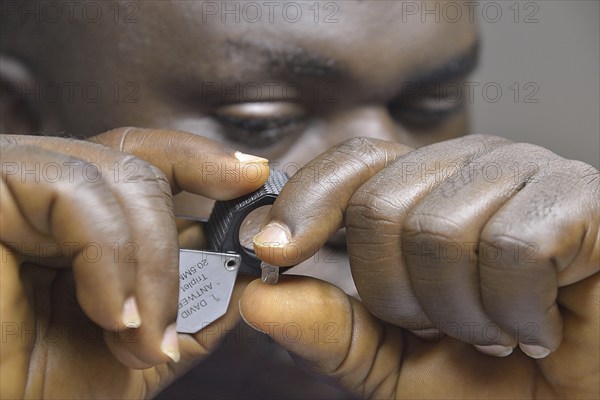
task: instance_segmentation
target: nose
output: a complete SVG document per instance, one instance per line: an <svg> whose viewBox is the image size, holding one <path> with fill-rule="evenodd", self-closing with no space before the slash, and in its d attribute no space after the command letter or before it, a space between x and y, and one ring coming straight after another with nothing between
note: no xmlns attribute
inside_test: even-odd
<svg viewBox="0 0 600 400"><path fill-rule="evenodd" d="M383 106L363 106L345 110L334 113L327 118L326 127L330 146L334 145L352 137L367 137L393 141L397 141L401 139L401 132L397 124L389 114L387 108Z"/></svg>

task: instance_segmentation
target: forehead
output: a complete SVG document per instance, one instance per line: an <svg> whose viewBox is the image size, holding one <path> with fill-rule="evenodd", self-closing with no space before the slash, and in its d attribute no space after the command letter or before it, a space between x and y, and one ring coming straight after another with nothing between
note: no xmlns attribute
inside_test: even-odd
<svg viewBox="0 0 600 400"><path fill-rule="evenodd" d="M388 1L289 2L183 2L152 4L163 15L171 14L171 18L186 22L172 27L182 31L179 40L195 39L198 50L210 50L213 55L226 60L236 48L231 46L242 43L261 43L264 48L274 51L285 50L301 52L305 50L334 64L344 66L351 75L372 75L375 81L379 77L386 80L390 65L394 65L395 74L415 69L422 65L430 65L433 60L445 60L472 45L475 38L473 25L465 17L451 23L431 15L424 19L406 6L408 2Z"/></svg>
<svg viewBox="0 0 600 400"><path fill-rule="evenodd" d="M14 34L15 54L33 51L33 55L24 54L33 65L43 63L38 67L50 76L100 80L108 76L126 79L133 78L149 87L184 87L207 80L250 81L273 79L289 79L291 75L342 79L352 85L352 92L376 96L397 92L404 82L414 76L443 65L472 48L477 39L474 25L466 13L455 19L443 4L460 4L456 2L355 1L351 0L326 2L306 1L150 1L101 2L103 18L92 22L80 18L85 5L65 9L60 23L28 23L35 36ZM65 16L74 8L75 22Z"/></svg>
<svg viewBox="0 0 600 400"><path fill-rule="evenodd" d="M138 46L131 51L160 54L162 60L170 60L169 67L215 79L261 78L266 68L302 60L296 72L309 72L313 74L336 72L367 87L387 87L392 83L447 61L471 48L476 40L474 25L466 17L451 21L407 8L407 4L414 4L427 10L426 2L391 1L347 1L329 2L275 1L264 2L238 1L200 1L148 2L139 3L139 26L129 32ZM432 2L431 9L440 2Z"/></svg>

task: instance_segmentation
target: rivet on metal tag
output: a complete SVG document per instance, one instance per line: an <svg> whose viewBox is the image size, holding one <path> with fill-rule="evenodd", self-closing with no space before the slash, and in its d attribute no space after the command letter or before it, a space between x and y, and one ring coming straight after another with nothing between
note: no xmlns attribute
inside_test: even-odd
<svg viewBox="0 0 600 400"><path fill-rule="evenodd" d="M241 263L240 255L233 253L224 253L190 250L180 250L179 274L180 278L179 301L176 328L179 333L196 333L225 314L230 300L238 270Z"/></svg>

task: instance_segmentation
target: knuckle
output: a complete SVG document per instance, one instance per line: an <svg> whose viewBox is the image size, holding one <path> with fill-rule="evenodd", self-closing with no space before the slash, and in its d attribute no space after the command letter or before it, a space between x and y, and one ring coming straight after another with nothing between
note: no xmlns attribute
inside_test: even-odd
<svg viewBox="0 0 600 400"><path fill-rule="evenodd" d="M105 133L106 134L122 135L128 132L129 131L138 130L142 128L136 128L132 126L124 126L122 127L118 127L110 130Z"/></svg>
<svg viewBox="0 0 600 400"><path fill-rule="evenodd" d="M401 246L399 241L401 232L401 214L393 198L391 199L383 194L368 190L362 189L355 193L351 200L346 213L346 226L348 230L349 245L358 246L362 248L363 255L368 254L369 258L377 259L387 256L381 253L381 248L363 247L366 245L373 244L384 245L392 243L397 243L397 247Z"/></svg>
<svg viewBox="0 0 600 400"><path fill-rule="evenodd" d="M511 143L504 147L506 154L511 155L513 159L522 160L531 163L536 163L540 165L549 164L556 164L559 160L563 160L562 158L551 151L535 144L527 143Z"/></svg>
<svg viewBox="0 0 600 400"><path fill-rule="evenodd" d="M85 185L99 182L102 180L95 178L103 175L98 164L70 156L63 156L58 164L62 170L59 182L63 184L72 183L79 185ZM73 173L69 173L69 171L72 167Z"/></svg>
<svg viewBox="0 0 600 400"><path fill-rule="evenodd" d="M122 173L121 178L118 183L136 183L142 181L152 181L156 180L156 176L151 168L151 164L131 154L124 154L118 162L118 168Z"/></svg>
<svg viewBox="0 0 600 400"><path fill-rule="evenodd" d="M448 217L428 212L424 210L418 210L410 213L405 220L403 227L403 236L410 240L440 241L449 242L462 235L463 229L459 224Z"/></svg>
<svg viewBox="0 0 600 400"><path fill-rule="evenodd" d="M343 142L335 147L335 151L361 161L368 166L371 166L389 158L387 152L383 147L384 141L372 138L362 137L354 137Z"/></svg>
<svg viewBox="0 0 600 400"><path fill-rule="evenodd" d="M131 127L118 127L87 139L92 142L98 143L113 149L122 151L124 143L127 137L135 128Z"/></svg>
<svg viewBox="0 0 600 400"><path fill-rule="evenodd" d="M153 165L154 164L147 163L147 167L152 175L153 175L161 187L170 187L170 185L169 181L167 177L161 169Z"/></svg>
<svg viewBox="0 0 600 400"><path fill-rule="evenodd" d="M478 141L484 142L489 141L495 140L502 139L497 136L494 135L477 133L478 134L474 134L468 135L469 138L474 139Z"/></svg>
<svg viewBox="0 0 600 400"><path fill-rule="evenodd" d="M348 218L361 217L375 222L384 221L391 221L396 220L392 217L399 214L400 208L396 203L396 199L385 194L374 184L368 183L357 190L352 196L348 204L347 212Z"/></svg>
<svg viewBox="0 0 600 400"><path fill-rule="evenodd" d="M480 262L487 265L518 266L525 266L534 264L547 265L556 261L551 246L545 246L537 239L537 235L534 232L524 229L519 232L504 230L497 228L482 234L478 248L478 254Z"/></svg>
<svg viewBox="0 0 600 400"><path fill-rule="evenodd" d="M422 264L443 268L462 260L471 259L473 250L461 226L449 217L428 213L424 211L416 211L407 216L402 228L402 252L407 258Z"/></svg>
<svg viewBox="0 0 600 400"><path fill-rule="evenodd" d="M484 151L485 149L489 150L501 146L510 145L514 143L506 138L488 134L472 134L450 140L451 142L455 142L464 143L470 146L474 146L478 145L483 147Z"/></svg>
<svg viewBox="0 0 600 400"><path fill-rule="evenodd" d="M100 137L107 137L111 138L120 139L121 141L125 141L126 137L130 135L134 136L145 130L143 129L130 126L125 126L123 127L118 127L110 130L100 135Z"/></svg>
<svg viewBox="0 0 600 400"><path fill-rule="evenodd" d="M567 163L566 168L571 171L576 175L577 181L585 187L589 189L596 195L595 204L598 205L597 197L600 192L600 171L592 166L584 162L575 160L568 160Z"/></svg>

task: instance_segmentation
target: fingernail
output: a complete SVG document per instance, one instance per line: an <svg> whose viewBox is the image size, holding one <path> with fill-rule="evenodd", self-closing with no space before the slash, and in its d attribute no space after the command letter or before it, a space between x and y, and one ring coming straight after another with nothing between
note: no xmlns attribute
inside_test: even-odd
<svg viewBox="0 0 600 400"><path fill-rule="evenodd" d="M170 358L173 362L177 363L180 359L180 354L179 350L177 333L175 324L173 324L168 326L165 330L161 344L161 351Z"/></svg>
<svg viewBox="0 0 600 400"><path fill-rule="evenodd" d="M538 359L543 358L549 355L551 352L550 350L542 346L519 343L519 346L522 351L530 357L533 358Z"/></svg>
<svg viewBox="0 0 600 400"><path fill-rule="evenodd" d="M513 348L511 346L495 345L475 345L475 348L482 353L492 356L499 357L505 357L509 355L513 352Z"/></svg>
<svg viewBox="0 0 600 400"><path fill-rule="evenodd" d="M239 160L240 162L245 163L268 163L268 160L264 158L236 151L235 154L235 158Z"/></svg>
<svg viewBox="0 0 600 400"><path fill-rule="evenodd" d="M270 223L256 235L254 236L253 240L257 245L262 246L273 246L282 247L289 243L289 234L285 228L277 224Z"/></svg>
<svg viewBox="0 0 600 400"><path fill-rule="evenodd" d="M141 325L141 319L137 305L137 303L134 296L130 296L130 297L126 299L123 306L122 317L122 323L129 328L139 328Z"/></svg>

